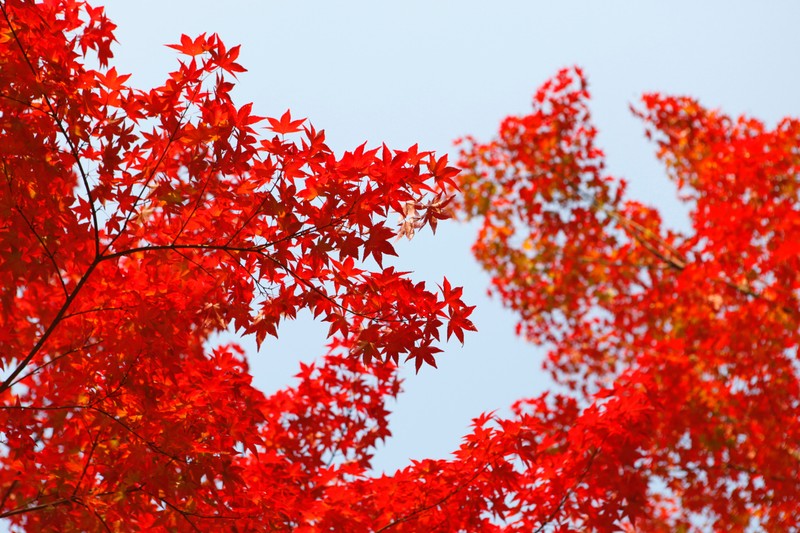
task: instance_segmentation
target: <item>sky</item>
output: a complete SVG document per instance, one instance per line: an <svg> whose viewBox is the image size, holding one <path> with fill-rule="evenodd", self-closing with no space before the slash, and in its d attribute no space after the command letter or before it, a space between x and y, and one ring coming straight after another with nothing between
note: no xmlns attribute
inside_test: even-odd
<svg viewBox="0 0 800 533"><path fill-rule="evenodd" d="M677 1L516 1L310 1L113 0L106 2L108 16L118 25L114 64L120 72L133 73L131 83L142 89L158 85L176 65L176 52L163 45L178 42L180 34L218 33L227 46L242 44L239 62L246 68L234 93L238 105L253 102L256 115L279 116L287 109L325 131L328 145L340 154L365 142L404 149L418 142L421 149L454 154L452 140L468 133L486 141L506 115L527 113L534 90L560 68L579 64L588 76L598 140L607 155L608 173L627 179L631 197L660 208L669 226L687 228L686 208L675 199L675 191L654 156L654 146L644 139L642 125L628 110L643 92L696 96L703 104L736 115L744 113L773 124L784 116L800 116L800 31L800 2ZM464 286L464 300L477 307L473 317L479 332L468 335L465 344L450 342L438 359L439 369L425 368L416 376L411 365L404 369L404 393L390 406L393 437L375 453L374 470L390 472L414 459L445 457L456 448L474 416L497 409L500 414L516 399L537 395L552 385L540 366L544 351L513 336L515 317L485 295L489 280L469 254L476 226L448 221L440 225L435 238L428 232L396 245L400 257L393 263L416 279L438 284L445 275L453 284ZM323 353L327 327L304 316L281 327L279 340L266 342L258 352L252 339L240 340L248 353L255 384L267 394L292 383L300 360L311 361Z"/></svg>

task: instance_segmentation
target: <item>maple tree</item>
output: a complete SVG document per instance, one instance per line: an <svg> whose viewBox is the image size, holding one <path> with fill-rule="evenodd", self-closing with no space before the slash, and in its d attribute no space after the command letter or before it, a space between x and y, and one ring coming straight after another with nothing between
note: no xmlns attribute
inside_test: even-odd
<svg viewBox="0 0 800 533"><path fill-rule="evenodd" d="M325 145L324 133L289 114L264 120L230 99L239 48L227 48L214 34L179 38L180 65L160 88L137 90L110 64L114 26L97 7L72 0L0 2L0 160L3 182L0 197L0 364L0 515L18 529L34 531L234 531L287 530L406 531L681 530L711 525L715 529L785 529L797 523L800 391L797 381L800 121L786 119L771 130L752 118L733 119L689 99L646 94L636 111L691 211L691 234L667 229L655 210L625 198L625 181L606 175L590 118L585 78L577 68L560 72L535 93L531 115L505 119L495 140L462 140L459 172L429 151L357 148L338 157ZM441 336L463 341L471 309L446 278L435 292L382 262L394 240L449 217L453 210L483 222L473 252L492 277L492 291L519 316L518 333L551 349L545 365L564 391L517 401L509 416L481 415L451 459L417 461L391 475L374 476L369 469L376 443L389 436L386 402L400 393L397 364L434 365ZM330 349L320 362L301 366L297 385L266 397L251 385L245 356L236 344L209 347L210 336L229 327L262 340L304 308L329 325Z"/></svg>
<svg viewBox="0 0 800 533"><path fill-rule="evenodd" d="M230 97L239 49L226 47L216 36L183 37L173 47L183 58L164 84L149 91L136 90L110 63L114 26L99 8L72 1L42 2L10 1L0 3L0 122L3 192L0 198L2 313L0 332L3 455L0 515L29 529L164 529L194 527L203 519L253 516L253 524L292 523L291 517L335 476L342 478L367 462L370 445L387 434L380 397L397 392L386 373L401 359L434 366L440 335L463 337L471 310L446 280L437 292L382 263L385 255L394 255L395 213L403 215L402 232L406 235L441 218L457 171L430 151L357 148L337 158L325 144L324 133L289 114L263 121L272 132L261 137L251 105L235 106ZM308 370L305 380L320 389L267 399L251 386L243 354L234 346L206 347L211 334L231 327L260 341L303 308L329 324L333 344L321 377ZM382 383L358 394L355 387L370 376ZM274 502L289 499L298 496L288 514ZM308 425L289 420L292 416L309 418ZM335 353L346 346L348 359ZM310 416L316 401L322 411Z"/></svg>
<svg viewBox="0 0 800 533"><path fill-rule="evenodd" d="M634 112L641 118L681 196L690 206L691 231L686 233L665 228L656 210L625 198L625 181L604 174L603 153L595 146L585 79L580 69L566 69L544 84L534 96L532 114L504 119L497 138L486 144L467 138L462 149L464 214L483 220L473 253L492 276L492 291L519 316L517 332L550 348L546 364L556 381L574 392L520 403L516 408L528 414L509 423L518 431L528 428L527 416L533 416L532 450L519 454L527 468L514 479L515 498L532 512L520 522L538 529L548 522L560 528L674 530L709 527L715 530L743 530L750 526L785 531L800 519L798 472L800 466L797 357L800 284L800 159L797 154L800 121L785 118L772 131L753 118L733 119L690 98L646 94Z"/></svg>

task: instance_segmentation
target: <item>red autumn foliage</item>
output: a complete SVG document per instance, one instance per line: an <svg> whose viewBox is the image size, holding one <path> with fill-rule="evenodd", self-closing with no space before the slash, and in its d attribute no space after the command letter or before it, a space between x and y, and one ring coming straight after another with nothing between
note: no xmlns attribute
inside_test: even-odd
<svg viewBox="0 0 800 533"><path fill-rule="evenodd" d="M521 521L528 527L611 530L621 528L671 531L703 526L736 531L755 526L783 531L800 521L800 478L798 362L800 275L800 154L800 120L784 119L771 131L755 119L733 119L689 99L648 94L634 111L645 123L648 135L658 143L658 154L691 210L691 232L683 233L663 227L658 211L625 198L625 181L606 175L589 116L587 84L580 70L564 70L538 89L530 115L505 119L496 138L487 144L468 139L462 150L463 209L467 217L479 217L483 222L473 253L492 277L492 292L519 315L518 332L551 348L545 366L574 393L533 404L536 417L560 416L536 438L559 443L526 457L537 466L528 470L532 513Z"/></svg>
<svg viewBox="0 0 800 533"><path fill-rule="evenodd" d="M637 109L671 176L691 206L692 233L664 229L656 211L626 198L624 181L606 175L588 112L586 82L579 70L564 70L537 91L530 116L506 118L496 139L485 144L469 138L461 147L462 174L428 151L357 148L338 157L325 145L324 133L290 114L264 120L230 99L239 47L226 48L215 35L179 38L180 66L161 87L141 92L110 65L114 26L101 10L78 1L0 2L0 163L3 177L0 198L0 516L24 531L409 531L680 530L709 524L715 529L788 529L798 522L800 494L797 358L800 252L800 122L786 119L771 130L753 119L733 119L688 99L647 95ZM482 414L451 459L419 461L391 475L373 476L369 468L376 443L389 436L386 401L399 393L398 362L434 365L441 334L463 341L471 310L446 278L436 292L383 264L394 240L449 217L452 211L483 221L474 254L492 276L492 291L519 316L519 334L551 348L546 365L566 392L518 401L507 418ZM301 367L297 385L267 397L251 385L245 356L236 345L208 348L210 335L231 327L260 341L304 308L330 325L330 349L320 363Z"/></svg>

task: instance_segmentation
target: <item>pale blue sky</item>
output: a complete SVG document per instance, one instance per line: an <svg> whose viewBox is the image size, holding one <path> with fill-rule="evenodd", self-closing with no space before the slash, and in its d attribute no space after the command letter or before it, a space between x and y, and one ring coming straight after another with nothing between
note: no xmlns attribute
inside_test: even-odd
<svg viewBox="0 0 800 533"><path fill-rule="evenodd" d="M118 25L117 70L133 73L134 85L152 87L175 65L175 53L162 44L176 42L182 33L218 32L227 45L243 44L240 61L247 69L235 94L240 104L253 101L255 114L278 116L287 108L326 131L329 145L339 153L367 141L401 149L418 142L422 149L452 152L452 139L467 133L488 139L505 115L526 112L535 87L564 66L581 65L589 78L600 143L607 153L609 173L629 179L631 196L664 208L669 224L684 225L684 214L653 155L654 147L644 140L641 124L628 112L628 105L648 91L691 95L733 114L749 113L773 123L784 115L800 115L800 59L800 2L650 1L566 2L380 1L128 1L108 1L108 14ZM549 383L540 366L542 352L513 336L514 318L485 296L487 280L468 253L475 228L446 222L433 239L427 234L399 244L399 266L421 280L438 283L445 274L453 283L465 286L465 299L478 307L474 316L479 332L468 336L464 348L453 342L439 358L439 370L426 368L416 377L411 370L391 420L394 437L377 452L375 468L390 470L407 464L409 458L444 457L457 446L471 419L484 411L505 408L517 398L539 394ZM258 354L253 343L245 340L257 384L268 393L290 383L299 359L309 360L321 354L326 328L305 319L284 326L279 341L266 343Z"/></svg>

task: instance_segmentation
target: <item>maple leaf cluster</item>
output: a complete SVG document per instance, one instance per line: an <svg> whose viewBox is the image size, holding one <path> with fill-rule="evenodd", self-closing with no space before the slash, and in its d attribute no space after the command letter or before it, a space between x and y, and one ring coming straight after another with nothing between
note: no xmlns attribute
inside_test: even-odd
<svg viewBox="0 0 800 533"><path fill-rule="evenodd" d="M518 315L517 331L532 341L550 346L545 368L572 392L517 405L554 421L541 429L548 453L535 452L527 459L546 472L529 480L537 508L554 509L545 521L539 514L525 525L536 528L548 523L558 529L735 530L757 527L778 531L796 526L800 515L798 385L798 343L800 339L800 157L800 120L784 119L771 130L752 118L733 119L690 98L646 94L634 111L658 146L658 155L690 209L691 231L685 233L665 228L656 210L625 198L625 181L607 175L589 116L587 82L579 69L564 69L543 85L534 96L532 113L503 120L497 138L485 144L469 137L462 141L461 211L482 222L473 252L492 277L491 291Z"/></svg>
<svg viewBox="0 0 800 533"><path fill-rule="evenodd" d="M182 55L178 67L159 88L138 91L111 64L114 26L100 8L72 0L41 2L6 0L0 3L0 420L0 516L20 531L403 531L682 530L706 522L716 529L790 529L800 514L800 430L797 368L800 228L800 121L786 119L771 130L754 119L733 119L689 99L646 94L636 111L691 211L691 233L666 229L655 210L625 198L625 182L607 175L589 115L586 82L580 69L563 70L538 89L530 115L505 119L495 140L463 140L458 171L432 152L360 146L338 157L325 145L325 134L290 114L264 120L231 99L239 49L226 47L216 35L184 36L172 48ZM376 476L369 471L375 446L389 435L387 402L400 394L399 363L435 366L442 334L462 341L473 327L461 290L445 278L435 291L384 264L394 241L457 213L481 221L474 255L492 277L492 291L518 315L518 333L550 349L545 365L565 391L518 401L508 416L480 415L451 459L417 461L393 474ZM261 341L302 309L329 324L330 349L317 363L301 366L296 385L267 397L252 386L245 354L236 344L210 347L210 335L230 328Z"/></svg>
<svg viewBox="0 0 800 533"><path fill-rule="evenodd" d="M303 520L314 490L364 472L369 462L366 450L388 435L382 397L397 392L397 385L365 385L362 395L355 392L358 382L394 382L394 366L402 360L434 365L440 337L474 329L468 318L470 310L453 291L430 289L383 263L399 233L394 224L408 204L428 206L414 227L435 226L439 198L448 197L457 171L430 151L359 147L338 157L326 146L324 133L288 113L268 121L252 114L252 104L237 107L231 99L239 47L228 48L214 35L184 36L174 46L182 59L163 85L146 91L136 89L110 64L114 26L99 8L72 1L44 2L11 1L0 3L0 167L3 179L0 200L0 330L2 467L0 471L0 515L28 529L191 529L210 519L287 525ZM252 387L244 356L236 347L208 348L210 335L231 328L260 342L303 309L329 324L333 347L322 375L301 373L302 384L291 395L268 398ZM274 503L292 493L299 495L289 515Z"/></svg>

